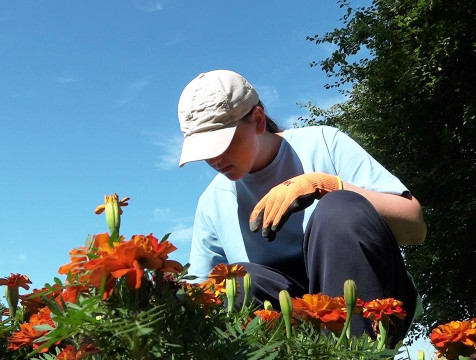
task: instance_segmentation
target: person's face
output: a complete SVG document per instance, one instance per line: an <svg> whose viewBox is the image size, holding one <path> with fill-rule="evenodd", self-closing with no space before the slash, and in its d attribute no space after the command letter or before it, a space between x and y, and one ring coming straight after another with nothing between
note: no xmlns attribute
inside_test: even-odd
<svg viewBox="0 0 476 360"><path fill-rule="evenodd" d="M241 178L248 173L254 171L254 165L259 154L259 139L264 131L263 125L260 125L259 114L255 117L257 107L250 116L245 119L240 120L237 127L232 141L226 151L223 154L205 161L213 168L224 175L231 180L235 181Z"/></svg>

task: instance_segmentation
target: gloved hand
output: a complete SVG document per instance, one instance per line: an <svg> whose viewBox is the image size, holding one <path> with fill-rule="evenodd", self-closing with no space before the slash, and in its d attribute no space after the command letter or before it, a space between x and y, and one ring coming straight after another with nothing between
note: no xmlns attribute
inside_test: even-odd
<svg viewBox="0 0 476 360"><path fill-rule="evenodd" d="M332 191L343 189L342 180L337 176L321 173L314 172L300 175L287 180L271 189L257 204L251 214L250 219L250 230L256 233L262 226L262 235L269 241L273 241L276 235L283 225L288 219L292 213L302 210L311 205L315 199L319 199L326 194Z"/></svg>

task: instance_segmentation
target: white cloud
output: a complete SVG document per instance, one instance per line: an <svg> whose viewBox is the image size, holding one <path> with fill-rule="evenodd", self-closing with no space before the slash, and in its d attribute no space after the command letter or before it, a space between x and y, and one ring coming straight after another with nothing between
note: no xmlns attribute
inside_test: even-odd
<svg viewBox="0 0 476 360"><path fill-rule="evenodd" d="M347 100L345 96L341 94L337 95L327 96L322 96L314 102L313 101L314 105L318 106L322 108L327 109L336 104L339 103L343 102Z"/></svg>
<svg viewBox="0 0 476 360"><path fill-rule="evenodd" d="M323 55L327 57L331 55L335 51L339 48L336 44L332 43L325 42L318 45L318 49L323 53Z"/></svg>
<svg viewBox="0 0 476 360"><path fill-rule="evenodd" d="M179 135L178 135L167 138L169 139L154 142L154 145L158 146L161 150L158 161L154 165L158 168L164 170L170 170L178 167L178 163L179 163L183 138Z"/></svg>
<svg viewBox="0 0 476 360"><path fill-rule="evenodd" d="M147 76L146 78L140 79L137 80L130 85L129 86L127 89L127 91L136 91L146 86L150 83L150 80Z"/></svg>
<svg viewBox="0 0 476 360"><path fill-rule="evenodd" d="M150 13L162 10L164 2L160 2L155 0L133 0L133 3L136 8L140 10L145 12Z"/></svg>
<svg viewBox="0 0 476 360"><path fill-rule="evenodd" d="M336 91L338 90L333 91L329 90L317 92L314 91L305 93L299 96L300 99L299 104L304 107L310 101L313 105L318 107L327 109L336 104L345 101L349 99L343 94ZM308 112L307 108L302 107L303 114L307 114Z"/></svg>
<svg viewBox="0 0 476 360"><path fill-rule="evenodd" d="M277 89L274 87L267 85L255 85L256 89L261 99L265 105L271 104L277 102L279 98L279 94Z"/></svg>
<svg viewBox="0 0 476 360"><path fill-rule="evenodd" d="M182 216L184 215L176 216L174 213L170 208L155 208L154 210L153 217L155 222L179 223L189 223L193 221L193 217L191 216Z"/></svg>
<svg viewBox="0 0 476 360"><path fill-rule="evenodd" d="M170 219L171 211L169 208L157 208L155 209L154 210L154 221L163 221L164 219L167 221Z"/></svg>
<svg viewBox="0 0 476 360"><path fill-rule="evenodd" d="M155 222L166 223L169 230L167 232L171 233L169 239L173 244L181 248L185 245L190 245L192 236L193 228L193 216L185 216L182 214L176 215L177 212L167 207L154 209L153 217ZM180 246L176 243L181 243Z"/></svg>
<svg viewBox="0 0 476 360"><path fill-rule="evenodd" d="M56 82L62 84L66 84L74 82L74 81L73 77L69 76L57 76L55 79Z"/></svg>
<svg viewBox="0 0 476 360"><path fill-rule="evenodd" d="M178 247L181 248L185 244L190 244L192 236L193 228L193 216L174 216L173 211L169 208L156 208L154 211L154 221L159 222L172 223L173 225L169 231L171 234L169 239L173 244L177 246L177 243L182 243L182 246Z"/></svg>
<svg viewBox="0 0 476 360"><path fill-rule="evenodd" d="M133 82L133 83L126 87L121 98L114 101L113 107L120 107L128 103L139 95L142 90L150 84L150 76L145 77L137 80Z"/></svg>
<svg viewBox="0 0 476 360"><path fill-rule="evenodd" d="M294 123L298 123L299 124L298 118L301 116L305 116L302 114L295 114L290 116L289 116L284 120L283 127L287 129L294 128Z"/></svg>
<svg viewBox="0 0 476 360"><path fill-rule="evenodd" d="M190 242L192 238L193 228L193 226L191 226L184 224L178 224L172 229L171 234L169 239L172 243L181 242Z"/></svg>

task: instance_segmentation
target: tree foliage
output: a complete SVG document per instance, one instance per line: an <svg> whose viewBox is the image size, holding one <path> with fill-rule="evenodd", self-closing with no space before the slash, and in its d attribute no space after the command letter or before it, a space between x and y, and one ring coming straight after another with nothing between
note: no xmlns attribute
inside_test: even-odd
<svg viewBox="0 0 476 360"><path fill-rule="evenodd" d="M346 0L337 0L344 12L342 28L337 28L321 37L317 35L307 39L318 44L333 43L336 47L331 56L310 66L320 65L332 81L325 88L337 88L347 95L347 101L322 110L309 102L306 106L310 111L309 119L304 120L305 126L320 123L336 126L347 132L387 168L404 182L423 206L428 227L428 237L423 245L403 248L408 269L413 275L424 302L424 313L413 333L414 337L427 332L434 326L450 320L465 319L476 316L476 127L476 0L375 0L368 6L355 8ZM351 85L351 90L342 90L344 84Z"/></svg>

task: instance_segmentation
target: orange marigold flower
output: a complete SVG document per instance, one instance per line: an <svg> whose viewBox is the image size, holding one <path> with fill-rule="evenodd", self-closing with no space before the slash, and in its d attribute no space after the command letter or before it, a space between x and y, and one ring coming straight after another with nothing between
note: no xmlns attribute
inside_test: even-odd
<svg viewBox="0 0 476 360"><path fill-rule="evenodd" d="M11 288L17 288L22 287L26 290L30 289L28 284L32 283L26 275L15 274L11 273L12 274L8 277L0 278L0 285L5 285Z"/></svg>
<svg viewBox="0 0 476 360"><path fill-rule="evenodd" d="M58 273L67 275L71 271L72 275L79 274L84 272L84 265L88 260L86 249L85 247L80 247L78 248L72 249L69 253L71 261L70 263L63 265L58 269Z"/></svg>
<svg viewBox="0 0 476 360"><path fill-rule="evenodd" d="M446 324L441 325L434 329L429 337L432 343L438 350L438 357L444 356L449 360L457 359L459 355L468 356L476 352L476 321L452 321Z"/></svg>
<svg viewBox="0 0 476 360"><path fill-rule="evenodd" d="M347 315L345 310L343 311L340 303L329 296L319 293L317 294L305 294L302 299L300 298L291 298L293 308L293 312L296 316L294 317L300 317L315 323L320 323L331 331L336 332L342 331Z"/></svg>
<svg viewBox="0 0 476 360"><path fill-rule="evenodd" d="M124 237L121 236L118 242L114 242L112 247L109 242L110 238L108 231L104 233L95 235L94 234L92 241L92 247L96 250L99 255L109 254L113 252L114 245L115 246L117 246L120 242L124 241Z"/></svg>
<svg viewBox="0 0 476 360"><path fill-rule="evenodd" d="M34 340L42 336L44 334L34 329L33 325L29 323L22 323L19 331L15 332L9 339L9 344L8 349L15 351L22 347L30 346Z"/></svg>
<svg viewBox="0 0 476 360"><path fill-rule="evenodd" d="M247 272L242 265L234 264L236 265L228 265L221 263L214 267L208 277L215 280L216 283L222 283L225 279L230 278L243 277Z"/></svg>
<svg viewBox="0 0 476 360"><path fill-rule="evenodd" d="M202 289L208 290L214 292L215 297L217 297L221 295L226 293L226 290L225 281L223 281L219 283L217 283L215 279L207 279L207 280L199 284Z"/></svg>
<svg viewBox="0 0 476 360"><path fill-rule="evenodd" d="M90 355L95 354L100 352L95 345L91 344L82 344L79 349L72 345L67 345L56 358L58 360L80 360Z"/></svg>
<svg viewBox="0 0 476 360"><path fill-rule="evenodd" d="M81 293L85 294L89 293L89 287L85 285L68 285L63 292L56 297L56 301L61 305L62 305L61 297L65 303L77 303L78 297Z"/></svg>
<svg viewBox="0 0 476 360"><path fill-rule="evenodd" d="M43 325L47 324L53 327L55 327L50 315L51 311L46 307L39 310L39 312L31 316L29 322L21 324L20 331L15 332L9 339L9 344L8 349L13 350L17 350L22 347L33 345L34 350L38 349L44 342L33 342L37 339L45 335L49 331L39 331L34 328L38 325ZM39 351L41 353L48 351L48 348L45 348Z"/></svg>
<svg viewBox="0 0 476 360"><path fill-rule="evenodd" d="M46 288L38 289L34 289L32 293L27 294L20 296L21 304L24 308L24 313L26 318L37 312L41 308L46 306L42 298L43 297L56 300L61 307L62 303L60 297L67 303L76 303L80 293L89 293L89 288L84 285L67 285L66 289L63 290L58 284L54 284L53 286L54 292Z"/></svg>
<svg viewBox="0 0 476 360"><path fill-rule="evenodd" d="M355 315L361 313L363 310L364 302L362 299L358 298L357 299L356 304L353 309L352 313ZM334 297L334 301L336 301L339 305L340 309L345 312L347 312L347 309L344 297Z"/></svg>
<svg viewBox="0 0 476 360"><path fill-rule="evenodd" d="M153 270L163 271L177 273L183 270L182 264L172 260L167 260L169 254L177 248L168 241L160 242L151 234L147 236L139 235L135 235L130 241L121 243L115 247L112 253L104 257L92 260L85 264L85 270L92 270L89 280L89 284L96 287L100 286L104 277L106 277L106 291L110 292L116 279L126 276L130 287L137 290L140 287L145 268Z"/></svg>
<svg viewBox="0 0 476 360"><path fill-rule="evenodd" d="M386 299L378 299L370 301L365 303L363 309L363 316L372 320L380 320L383 315L393 315L402 320L406 317L406 313L403 307L403 303L400 301L393 298L388 298Z"/></svg>
<svg viewBox="0 0 476 360"><path fill-rule="evenodd" d="M211 306L217 306L221 304L222 300L218 297L216 292L213 287L213 284L209 285L209 284L205 282L200 284L191 284L185 282L183 284L193 304L203 307L206 312L208 312Z"/></svg>
<svg viewBox="0 0 476 360"><path fill-rule="evenodd" d="M42 308L46 306L41 296L43 296L49 299L57 298L62 292L62 289L58 284L52 285L54 291L53 292L46 288L37 289L33 289L31 293L19 296L20 300L21 300L21 304L24 308L24 312L26 317L28 317L32 314L36 313Z"/></svg>
<svg viewBox="0 0 476 360"><path fill-rule="evenodd" d="M10 312L12 313L9 315L14 317L16 312L19 298L19 287L22 287L27 290L29 289L29 285L27 285L32 283L26 275L15 274L11 273L9 277L0 278L0 285L5 285L6 287L5 292L5 296L7 300Z"/></svg>
<svg viewBox="0 0 476 360"><path fill-rule="evenodd" d="M265 309L261 310L256 310L254 313L255 316L260 316L261 320L266 322L267 324L271 324L271 326L273 326L275 321L280 317L281 313L274 310L268 310Z"/></svg>
<svg viewBox="0 0 476 360"><path fill-rule="evenodd" d="M70 256L71 262L62 266L58 269L58 273L66 275L70 272L74 275L79 274L83 274L85 271L84 266L86 262L88 262L89 258L88 256L91 252L100 256L105 255L112 253L113 249L109 243L109 235L106 231L106 233L95 235L93 237L91 243L87 248L83 246L73 249L69 252ZM120 240L121 241L123 240L122 236ZM118 244L117 242L114 244Z"/></svg>

